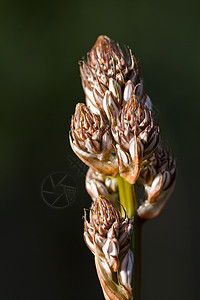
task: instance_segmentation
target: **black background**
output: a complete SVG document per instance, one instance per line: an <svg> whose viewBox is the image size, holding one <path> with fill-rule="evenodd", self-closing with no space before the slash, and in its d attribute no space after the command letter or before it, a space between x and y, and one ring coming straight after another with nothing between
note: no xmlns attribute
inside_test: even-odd
<svg viewBox="0 0 200 300"><path fill-rule="evenodd" d="M143 278L142 282L143 300L199 299L199 231L199 118L199 86L200 78L199 1L104 1L27 1L0 1L0 30L1 116L0 121L1 141L0 154L1 172L0 183L1 187L0 218L1 222L0 291L0 300L30 300L103 299L96 273L93 258L83 241L83 207L90 207L90 199L84 188L84 168L72 152L69 145L68 135L70 120L77 102L83 102L84 98L79 75L78 61L89 51L99 34L106 34L116 41L130 46L140 63L145 80L145 87L159 113L156 119L160 125L162 136L172 147L176 156L178 169L176 189L161 215L145 225L143 233ZM58 171L65 171L77 181L78 195L75 202L68 208L57 210L46 205L41 197L41 186L44 178L49 174ZM79 167L75 168L68 163L73 156Z"/></svg>

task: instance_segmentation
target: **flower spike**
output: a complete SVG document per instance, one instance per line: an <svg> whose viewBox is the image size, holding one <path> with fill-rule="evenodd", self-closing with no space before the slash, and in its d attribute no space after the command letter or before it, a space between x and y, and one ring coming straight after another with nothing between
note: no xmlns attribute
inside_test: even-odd
<svg viewBox="0 0 200 300"><path fill-rule="evenodd" d="M92 200L88 221L86 211L84 215L84 237L86 244L93 254L97 272L104 296L106 300L140 300L140 293L138 281L140 277L140 267L139 262L141 226L144 220L156 217L161 211L171 195L175 185L176 171L176 165L175 160L168 148L162 144L159 127L155 121L151 99L145 92L143 79L136 60L130 49L122 50L118 44L105 35L100 35L88 55L86 60L80 61L80 70L83 89L85 93L85 100L86 104L78 103L71 121L71 130L69 136L71 146L76 155L89 167L85 182L87 191ZM144 197L139 196L139 190L134 188L140 185Z"/></svg>

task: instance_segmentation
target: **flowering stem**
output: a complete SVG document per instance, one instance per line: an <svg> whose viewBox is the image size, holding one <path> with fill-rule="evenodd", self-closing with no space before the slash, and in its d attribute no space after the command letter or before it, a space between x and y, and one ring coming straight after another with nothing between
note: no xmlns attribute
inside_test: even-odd
<svg viewBox="0 0 200 300"><path fill-rule="evenodd" d="M136 300L140 300L141 298L141 243L142 225L142 221L139 217L137 213L137 200L134 185L133 185L129 183L124 179L119 176L117 177L118 183L120 202L122 206L121 209L122 215L124 215L124 209L125 209L129 218L132 218L134 215L133 234L132 245L132 249L134 257L133 276L132 281L132 285L133 299Z"/></svg>
<svg viewBox="0 0 200 300"><path fill-rule="evenodd" d="M135 192L133 188L134 187L133 185L129 183L124 179L124 186L126 198L126 202L127 206L126 208L127 212L129 218L132 218L134 216L135 208L135 202L134 200L135 196Z"/></svg>
<svg viewBox="0 0 200 300"><path fill-rule="evenodd" d="M125 191L124 183L124 179L119 175L118 174L117 179L118 183L119 195L121 207L121 213L123 217L125 215L124 210L124 208L127 212L127 201Z"/></svg>
<svg viewBox="0 0 200 300"><path fill-rule="evenodd" d="M135 203L134 199L135 193L133 189L133 186L120 176L118 176L117 179L118 181L119 195L121 207L121 213L123 217L124 215L124 209L125 209L129 218L132 218L134 215L134 209Z"/></svg>

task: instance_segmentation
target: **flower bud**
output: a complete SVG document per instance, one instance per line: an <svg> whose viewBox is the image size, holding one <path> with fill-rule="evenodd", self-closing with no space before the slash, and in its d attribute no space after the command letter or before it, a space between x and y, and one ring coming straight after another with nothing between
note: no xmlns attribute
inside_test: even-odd
<svg viewBox="0 0 200 300"><path fill-rule="evenodd" d="M108 84L110 78L115 79L121 87L129 79L135 78L138 74L138 69L136 61L134 57L131 52L124 53L117 43L112 40L106 36L99 36L88 57L87 62L89 67L94 71L96 75L99 79L104 85Z"/></svg>
<svg viewBox="0 0 200 300"><path fill-rule="evenodd" d="M139 102L145 107L150 110L152 110L152 104L151 100L148 95L144 93L143 86L143 81L141 78L140 81L136 86L131 80L129 80L126 82L123 94L123 99L126 103L127 102L134 96L137 96Z"/></svg>
<svg viewBox="0 0 200 300"><path fill-rule="evenodd" d="M141 169L141 173L139 178L138 183L143 185L145 190L145 199L138 209L138 215L145 219L153 218L157 216L162 210L173 191L175 183L176 171L176 167L175 160L170 152L168 148L164 147L164 145L160 142L157 148L150 158L146 161Z"/></svg>
<svg viewBox="0 0 200 300"><path fill-rule="evenodd" d="M112 154L113 149L112 142L112 138L109 127L105 122L102 116L93 114L84 104L77 104L74 116L72 117L71 128L70 140L71 146L73 150L82 161L89 166L103 174L116 175L118 172L118 167L116 159Z"/></svg>
<svg viewBox="0 0 200 300"><path fill-rule="evenodd" d="M95 201L96 198L100 196L104 196L109 199L113 202L115 203L120 200L119 199L118 188L117 179L113 177L112 178L101 174L95 171L91 168L90 167L86 175L86 189L89 194L94 201Z"/></svg>
<svg viewBox="0 0 200 300"><path fill-rule="evenodd" d="M129 100L123 107L117 119L113 123L111 127L112 134L116 142L116 150L118 158L120 175L126 179L129 182L133 184L135 183L139 175L140 171L140 163L154 151L159 141L159 127L154 123L151 112L146 106L143 106L134 94Z"/></svg>
<svg viewBox="0 0 200 300"><path fill-rule="evenodd" d="M120 277L120 283L130 288L128 289L131 289L132 274L133 270L133 263L134 259L132 251L129 249L125 256L123 257L120 268L120 273L119 271Z"/></svg>
<svg viewBox="0 0 200 300"><path fill-rule="evenodd" d="M131 50L122 51L119 45L106 36L99 36L95 44L88 55L87 62L83 61L80 64L80 70L83 88L86 96L86 103L93 113L97 114L101 114L110 121L113 116L109 111L110 109L115 111L114 117L124 101L128 101L133 93L137 95L143 105L147 105L149 109L152 109L151 99L144 93L144 89L143 80L141 75L135 58L131 52ZM108 106L112 106L109 110Z"/></svg>

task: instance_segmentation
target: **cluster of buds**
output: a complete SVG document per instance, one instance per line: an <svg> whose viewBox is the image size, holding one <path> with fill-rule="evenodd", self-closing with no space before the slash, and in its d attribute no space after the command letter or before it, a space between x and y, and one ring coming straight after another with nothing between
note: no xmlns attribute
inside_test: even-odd
<svg viewBox="0 0 200 300"><path fill-rule="evenodd" d="M108 175L114 174L115 176L118 172L118 165L117 161L116 156L113 155L114 150L112 140L111 132L109 126L106 121L101 115L97 115L91 112L89 108L84 105L85 104L77 104L74 116L72 117L71 126L70 142L73 150L82 161L89 166L101 173Z"/></svg>
<svg viewBox="0 0 200 300"><path fill-rule="evenodd" d="M132 221L126 216L122 218L118 209L110 200L103 196L98 196L92 204L90 211L90 223L87 220L85 211L85 217L84 228L85 226L84 238L87 245L94 255L96 267L99 279L104 293L105 299L109 299L124 300L131 299L132 295L131 286L133 263L133 254L130 248L130 241L133 228Z"/></svg>
<svg viewBox="0 0 200 300"><path fill-rule="evenodd" d="M142 161L153 152L157 145L159 141L159 128L154 122L151 111L145 106L140 103L138 98L133 94L130 98L128 102L124 104L118 114L117 118L115 118L111 127L112 134L115 142L116 152L118 159L119 167L119 171L120 175L126 179L129 183L134 184L138 178L140 171L140 166Z"/></svg>
<svg viewBox="0 0 200 300"><path fill-rule="evenodd" d="M130 49L121 50L120 46L106 36L100 36L85 60L80 63L80 68L82 83L85 94L86 105L78 102L71 122L70 141L72 149L76 154L89 168L86 178L86 188L94 202L91 207L90 214L90 223L85 219L85 239L86 243L95 256L95 263L104 294L105 299L131 299L131 275L133 264L133 255L130 245L130 234L132 230L132 215L120 214L118 178L123 178L128 184L141 186L143 190L143 197L138 202L135 211L138 217L144 219L149 219L158 215L173 191L176 174L175 160L169 149L165 147L161 141L159 127L155 121L152 112L152 102L144 90L143 80L136 60ZM123 247L124 237L126 241L125 251Z"/></svg>
<svg viewBox="0 0 200 300"><path fill-rule="evenodd" d="M118 110L123 103L128 101L133 91L136 89L136 94L140 99L141 103L148 106L151 110L152 107L150 98L144 93L143 80L140 74L137 62L130 49L124 53L119 46L119 45L106 36L99 36L95 44L87 57L87 62L83 61L80 65L80 69L83 88L85 93L87 106L96 114L101 114L110 120L110 110Z"/></svg>

